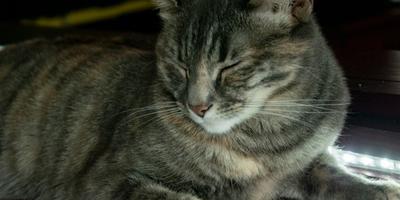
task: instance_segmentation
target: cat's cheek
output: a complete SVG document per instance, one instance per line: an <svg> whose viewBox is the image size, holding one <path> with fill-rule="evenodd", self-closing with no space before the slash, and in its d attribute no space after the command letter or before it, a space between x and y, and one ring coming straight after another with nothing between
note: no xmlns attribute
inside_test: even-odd
<svg viewBox="0 0 400 200"><path fill-rule="evenodd" d="M182 75L179 71L175 71L167 70L163 69L165 70L161 70L165 86L169 89L171 93L173 93L176 98L185 91L187 83L186 77Z"/></svg>
<svg viewBox="0 0 400 200"><path fill-rule="evenodd" d="M180 103L184 104L183 102L185 98L184 99L185 93L185 87L172 87L170 91L173 95L176 101L180 102Z"/></svg>
<svg viewBox="0 0 400 200"><path fill-rule="evenodd" d="M173 96L174 100L179 101L183 99L185 93L186 87L185 85L178 85L171 80L166 78L165 77L162 83L167 91L167 92Z"/></svg>

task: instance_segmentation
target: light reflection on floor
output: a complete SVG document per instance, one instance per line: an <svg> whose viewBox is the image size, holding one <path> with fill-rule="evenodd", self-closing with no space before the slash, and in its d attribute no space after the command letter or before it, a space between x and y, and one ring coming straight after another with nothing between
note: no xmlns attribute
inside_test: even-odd
<svg viewBox="0 0 400 200"><path fill-rule="evenodd" d="M394 179L400 182L400 161L390 159L386 158L382 158L373 156L356 153L349 151L340 150L335 148L330 148L328 152L336 157L338 161L349 167L350 170L354 172L368 177L374 179Z"/></svg>

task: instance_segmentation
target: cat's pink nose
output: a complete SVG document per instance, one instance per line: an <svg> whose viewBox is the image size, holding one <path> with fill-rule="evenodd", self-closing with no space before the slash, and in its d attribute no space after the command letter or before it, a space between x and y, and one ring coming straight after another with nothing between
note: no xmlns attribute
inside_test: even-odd
<svg viewBox="0 0 400 200"><path fill-rule="evenodd" d="M198 105L189 105L189 108L197 115L202 118L204 117L206 113L212 106L212 104L200 104Z"/></svg>

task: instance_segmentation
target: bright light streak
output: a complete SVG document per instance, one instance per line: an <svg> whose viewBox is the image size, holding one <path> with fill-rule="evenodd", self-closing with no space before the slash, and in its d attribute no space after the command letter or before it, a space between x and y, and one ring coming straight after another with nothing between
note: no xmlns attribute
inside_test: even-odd
<svg viewBox="0 0 400 200"><path fill-rule="evenodd" d="M342 161L345 165L352 167L355 167L361 169L377 171L387 173L391 173L395 174L400 175L400 160L393 160L386 158L384 158L362 154L357 153L349 151L346 151L334 148L335 147L331 147L327 149L329 153L338 159L338 161Z"/></svg>
<svg viewBox="0 0 400 200"><path fill-rule="evenodd" d="M368 166L375 166L374 158L373 160L372 158L367 156L362 156L360 160L363 165Z"/></svg>
<svg viewBox="0 0 400 200"><path fill-rule="evenodd" d="M396 162L396 167L400 172L400 162Z"/></svg>
<svg viewBox="0 0 400 200"><path fill-rule="evenodd" d="M356 156L353 155L349 153L345 153L342 158L344 162L349 163L356 163L357 161L357 160Z"/></svg>
<svg viewBox="0 0 400 200"><path fill-rule="evenodd" d="M392 161L388 159L382 159L380 162L380 166L385 169L389 169L391 170L395 169L395 163Z"/></svg>

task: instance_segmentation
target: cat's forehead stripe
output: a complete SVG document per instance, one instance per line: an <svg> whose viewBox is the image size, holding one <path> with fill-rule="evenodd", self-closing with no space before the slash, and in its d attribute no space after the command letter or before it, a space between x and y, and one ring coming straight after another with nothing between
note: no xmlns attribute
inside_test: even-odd
<svg viewBox="0 0 400 200"><path fill-rule="evenodd" d="M234 22L235 25L238 21L236 19L238 15L231 6L237 4L226 0L217 1L206 0L204 1L196 1L190 9L181 18L180 25L177 31L177 38L180 51L177 56L181 59L191 63L199 62L200 57L206 55L208 59L211 59L216 62L222 62L226 60L229 50L229 41L230 37L229 34Z"/></svg>
<svg viewBox="0 0 400 200"><path fill-rule="evenodd" d="M184 60L193 64L200 61L201 58L213 59L217 62L221 62L225 61L228 55L229 49L229 34L224 32L224 28L219 25L215 23L211 24L206 27L198 27L198 23L194 23L189 25L187 29L182 31L181 41L179 43L180 47L180 51L177 56L178 56L180 60Z"/></svg>

